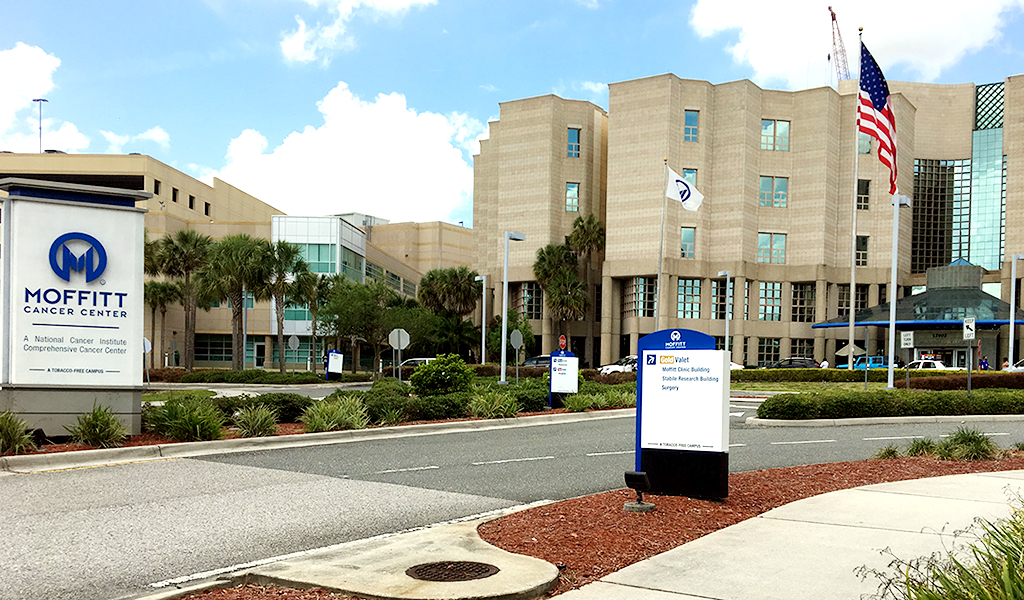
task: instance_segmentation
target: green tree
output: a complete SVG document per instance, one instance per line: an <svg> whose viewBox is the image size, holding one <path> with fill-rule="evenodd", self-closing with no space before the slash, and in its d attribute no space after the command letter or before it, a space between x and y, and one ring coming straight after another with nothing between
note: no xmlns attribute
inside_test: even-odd
<svg viewBox="0 0 1024 600"><path fill-rule="evenodd" d="M455 315L462 317L474 311L481 296L482 285L474 279L479 275L476 271L463 266L443 269L433 269L427 272L420 281L418 295L419 303L425 308L439 314Z"/></svg>
<svg viewBox="0 0 1024 600"><path fill-rule="evenodd" d="M586 317L589 301L585 283L580 281L575 271L565 270L557 273L549 279L545 288L545 299L552 318L559 323L558 329L561 334L568 335L567 321L574 320L582 320Z"/></svg>
<svg viewBox="0 0 1024 600"><path fill-rule="evenodd" d="M285 241L279 241L270 245L266 263L267 277L262 283L264 294L273 299L277 326L277 347L279 358L278 364L280 373L285 374L284 317L285 305L299 298L299 291L294 278L303 272L309 272L309 267L303 258L299 246Z"/></svg>
<svg viewBox="0 0 1024 600"><path fill-rule="evenodd" d="M536 349L536 338L528 319L513 307L509 307L507 313L507 330L509 334L513 331L518 329L523 337L523 346L529 354ZM501 349L501 318L499 314L494 318L487 331L487 349L493 361L499 360ZM515 349L509 343L507 351L508 356L515 356ZM518 363L518 360L513 359L512 363Z"/></svg>
<svg viewBox="0 0 1024 600"><path fill-rule="evenodd" d="M206 265L210 249L213 244L212 238L192 230L180 230L172 234L167 234L159 240L159 245L156 251L156 263L158 272L181 280L181 300L184 311L185 322L183 363L186 371L191 372L194 366L195 335L197 299L200 294L193 275Z"/></svg>
<svg viewBox="0 0 1024 600"><path fill-rule="evenodd" d="M161 344L164 344L166 327L165 328L166 313L169 305L179 301L181 297L181 287L175 283L158 281L149 281L144 284L144 300L151 310L151 339L154 345L150 355L150 369L155 367L155 358L158 353L162 354L162 348L155 347L156 337L156 314L159 309L161 316Z"/></svg>
<svg viewBox="0 0 1024 600"><path fill-rule="evenodd" d="M567 240L569 246L577 255L583 259L582 266L590 306L596 309L597 303L596 295L597 289L593 282L594 256L599 254L605 247L606 233L605 225L594 214L590 214L586 217L578 216L573 223L573 228ZM592 365L597 365L600 358L593 356L593 349L594 327L599 315L590 312L587 319L587 336L585 346L586 356Z"/></svg>
<svg viewBox="0 0 1024 600"><path fill-rule="evenodd" d="M232 369L237 370L244 368L245 349L243 345L243 313L247 293L251 291L256 299L267 298L267 282L270 276L270 244L266 240L255 238L246 234L234 234L223 238L211 247L206 265L198 272L199 286L203 292L213 298L230 301L232 312Z"/></svg>
<svg viewBox="0 0 1024 600"><path fill-rule="evenodd" d="M578 266L578 257L568 245L550 244L538 249L537 256L533 266L534 277L542 287L546 287L548 281L558 273L568 270L575 273Z"/></svg>
<svg viewBox="0 0 1024 600"><path fill-rule="evenodd" d="M321 309L327 302L330 294L331 282L329 277L306 270L297 275L291 293L291 302L305 307L310 312L311 328L311 341L310 358L314 373L316 374L320 359L317 355L317 344L319 329L319 314Z"/></svg>
<svg viewBox="0 0 1024 600"><path fill-rule="evenodd" d="M400 297L397 292L384 282L371 280L364 284L356 283L343 278L336 282L329 301L322 311L324 322L331 333L338 337L346 336L353 340L361 339L372 347L374 355L374 365L379 364L382 351L391 330L400 323L398 318L403 310L407 310L408 306Z"/></svg>

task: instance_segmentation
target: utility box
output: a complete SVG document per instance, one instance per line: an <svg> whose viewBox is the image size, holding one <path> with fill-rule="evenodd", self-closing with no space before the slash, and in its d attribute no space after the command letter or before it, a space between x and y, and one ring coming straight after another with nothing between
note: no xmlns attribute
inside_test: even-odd
<svg viewBox="0 0 1024 600"><path fill-rule="evenodd" d="M3 202L0 262L2 335L0 346L0 410L16 412L32 429L40 429L47 435L67 435L64 426L74 424L79 416L98 406L109 407L133 435L141 432L141 401L144 353L143 348L144 299L143 295L144 209L134 207L136 202L153 196L148 192L16 178L0 179L0 187L10 195Z"/></svg>

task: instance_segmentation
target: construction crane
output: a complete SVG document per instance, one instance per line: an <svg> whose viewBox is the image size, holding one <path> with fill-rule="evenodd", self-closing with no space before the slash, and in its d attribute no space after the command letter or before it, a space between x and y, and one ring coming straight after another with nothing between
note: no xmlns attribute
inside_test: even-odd
<svg viewBox="0 0 1024 600"><path fill-rule="evenodd" d="M828 8L831 16L833 45L833 54L838 80L847 80L851 79L848 66L845 48L842 39L836 16L830 5Z"/></svg>

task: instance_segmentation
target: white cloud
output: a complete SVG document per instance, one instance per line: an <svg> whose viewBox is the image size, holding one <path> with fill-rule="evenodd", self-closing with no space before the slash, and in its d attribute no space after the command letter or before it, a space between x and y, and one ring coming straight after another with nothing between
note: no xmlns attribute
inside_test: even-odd
<svg viewBox="0 0 1024 600"><path fill-rule="evenodd" d="M846 50L851 75L856 76L859 69L858 27L864 27L864 42L884 70L897 65L917 74L920 81L931 81L966 55L998 41L1001 37L1002 17L1008 11L1024 9L1024 0L993 0L971 3L949 0L935 0L926 4L911 2L835 0L830 3L836 12ZM818 85L828 65L826 56L832 52L831 18L824 3L807 0L783 0L775 3L766 11L762 0L698 0L691 13L690 24L699 35L707 37L727 32L733 40L726 48L737 64L750 64L755 73L753 79L760 84L781 82L791 89Z"/></svg>
<svg viewBox="0 0 1024 600"><path fill-rule="evenodd" d="M40 48L17 42L12 49L0 51L0 73L4 74L3 90L0 94L0 150L20 152L37 152L39 148L38 129L39 125L38 108L32 99L43 97L54 89L53 74L62 62ZM50 120L45 118L46 107L44 103L44 134L47 125L52 126ZM44 136L44 143L50 149L51 140L49 134ZM68 129L61 134L66 137Z"/></svg>
<svg viewBox="0 0 1024 600"><path fill-rule="evenodd" d="M592 9L599 9L599 0L574 0L575 3L585 8Z"/></svg>
<svg viewBox="0 0 1024 600"><path fill-rule="evenodd" d="M499 91L499 88L492 84L485 84L480 86L480 88L484 91L489 93L493 93Z"/></svg>
<svg viewBox="0 0 1024 600"><path fill-rule="evenodd" d="M131 142L148 141L156 143L166 150L170 145L170 139L168 134L160 127L156 126L142 133L135 135L122 135L107 131L101 130L101 133L109 144L106 152L112 154L119 154L123 152L124 146Z"/></svg>
<svg viewBox="0 0 1024 600"><path fill-rule="evenodd" d="M346 83L340 82L318 105L324 123L291 133L272 150L268 141L259 131L247 129L229 143L225 166L218 172L203 173L209 181L214 175L291 215L321 215L360 211L395 221L449 220L456 211L470 206L474 174L468 159L486 130L485 124L461 114L418 113L409 108L402 94L379 94L372 102L361 100L350 91Z"/></svg>
<svg viewBox="0 0 1024 600"><path fill-rule="evenodd" d="M579 84L580 88L593 94L607 94L608 90L608 85L603 83L594 82L588 81L584 81Z"/></svg>
<svg viewBox="0 0 1024 600"><path fill-rule="evenodd" d="M413 7L434 5L438 0L334 0L329 3L329 10L333 17L333 21L323 25L308 26L300 16L295 17L298 25L296 29L282 35L281 50L287 61L292 62L308 63L321 58L326 65L332 51L351 49L355 44L355 40L348 32L348 24L357 9L365 7L375 16L399 15ZM314 9L320 6L318 0L306 0Z"/></svg>

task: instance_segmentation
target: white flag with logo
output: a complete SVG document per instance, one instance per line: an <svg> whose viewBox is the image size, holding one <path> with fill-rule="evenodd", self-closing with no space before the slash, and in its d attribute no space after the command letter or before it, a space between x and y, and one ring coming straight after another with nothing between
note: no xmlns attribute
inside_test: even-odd
<svg viewBox="0 0 1024 600"><path fill-rule="evenodd" d="M666 197L681 202L684 209L690 211L696 211L702 203L704 197L696 188L695 186L689 183L673 170L669 167L668 172L668 180L666 192Z"/></svg>

